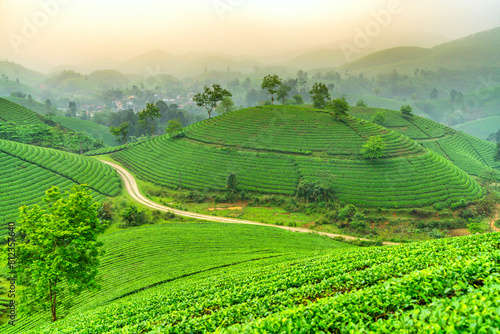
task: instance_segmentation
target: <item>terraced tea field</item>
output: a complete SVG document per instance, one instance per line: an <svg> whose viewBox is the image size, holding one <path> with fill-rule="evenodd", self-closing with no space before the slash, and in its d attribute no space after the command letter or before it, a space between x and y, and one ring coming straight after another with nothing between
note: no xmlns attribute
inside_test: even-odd
<svg viewBox="0 0 500 334"><path fill-rule="evenodd" d="M25 125L44 124L37 115L36 113L28 109L17 104L2 98L0 98L0 122L5 122L10 124L19 125Z"/></svg>
<svg viewBox="0 0 500 334"><path fill-rule="evenodd" d="M241 190L291 195L295 193L300 180L321 182L327 180L333 183L340 200L364 206L387 207L415 207L432 205L437 202L445 202L449 204L462 198L472 201L481 197L483 193L479 185L468 175L444 159L403 135L357 118L347 117L339 121L327 113L309 108L271 106L260 108L251 108L231 113L195 124L185 129L185 138L173 139L167 135L158 137L130 148L117 151L112 156L141 178L169 188L224 190L229 173L235 173ZM363 145L371 135L380 135L387 143L386 154L382 159L370 161L362 158L360 152ZM445 131L439 128L432 132Z"/></svg>
<svg viewBox="0 0 500 334"><path fill-rule="evenodd" d="M116 146L117 144L115 138L109 131L108 127L95 123L88 121L82 120L78 118L74 118L59 116L54 116L53 120L72 130L76 132L83 132L87 134L94 139L99 140L103 140L104 144L110 146Z"/></svg>
<svg viewBox="0 0 500 334"><path fill-rule="evenodd" d="M402 117L400 112L387 110L385 111L386 119L382 125L407 136L411 138L444 157L466 172L471 175L480 176L491 169L500 170L500 162L495 161L494 157L496 153L496 145L486 141L453 129L428 119L416 116L409 119ZM380 109L368 108L353 108L351 115L368 120ZM497 173L497 179L500 180L500 173Z"/></svg>
<svg viewBox="0 0 500 334"><path fill-rule="evenodd" d="M171 223L152 225L120 231L101 237L106 254L101 258L102 288L99 292L88 292L77 298L70 314L76 315L86 310L91 310L123 299L154 287L169 284L185 277L210 275L214 272L230 272L236 268L249 268L287 258L294 253L294 257L346 249L357 249L352 246L336 242L330 238L285 231L267 227L232 224L223 224L196 222ZM19 333L24 329L32 328L48 319L46 314L21 320L15 330L8 327L0 328L1 333ZM84 328L92 330L87 324Z"/></svg>
<svg viewBox="0 0 500 334"><path fill-rule="evenodd" d="M497 297L500 292L500 237L499 233L408 244L394 247L337 250L315 255L301 252L254 262L250 265L232 266L177 279L112 301L99 297L96 307L73 314L58 323L35 329L29 333L39 334L66 333L272 333L378 333L386 332L403 333L441 332L458 333L495 333L500 325L500 301ZM141 267L146 266L146 258L135 262ZM237 233L229 237L240 238L241 234ZM120 248L114 252L118 256L122 252ZM274 240L269 240L268 247L272 247ZM175 249L183 249L180 243Z"/></svg>
<svg viewBox="0 0 500 334"><path fill-rule="evenodd" d="M18 208L23 205L41 204L41 200L45 195L45 190L55 185L64 190L69 190L75 184L87 183L93 191L93 195L98 200L108 196L114 196L118 194L120 189L120 182L119 177L111 167L94 159L56 150L37 147L8 141L0 140L0 200L2 207L0 214L0 221L4 224L17 218L18 214ZM5 231L2 225L0 231L0 240L5 236Z"/></svg>

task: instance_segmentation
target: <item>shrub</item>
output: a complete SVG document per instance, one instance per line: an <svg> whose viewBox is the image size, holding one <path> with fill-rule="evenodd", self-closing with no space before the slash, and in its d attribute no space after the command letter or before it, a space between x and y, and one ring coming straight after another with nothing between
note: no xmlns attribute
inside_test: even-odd
<svg viewBox="0 0 500 334"><path fill-rule="evenodd" d="M465 207L467 204L465 200L465 199L461 198L463 199L461 199L457 202L451 204L450 207L453 210L455 210L459 208Z"/></svg>
<svg viewBox="0 0 500 334"><path fill-rule="evenodd" d="M333 199L335 192L333 186L331 185L320 184L319 182L307 182L301 181L297 189L297 196L309 202L327 202Z"/></svg>
<svg viewBox="0 0 500 334"><path fill-rule="evenodd" d="M357 107L367 107L367 105L364 100L361 99L357 101L356 104Z"/></svg>
<svg viewBox="0 0 500 334"><path fill-rule="evenodd" d="M127 227L136 226L141 226L139 225L147 224L151 222L146 212L144 211L139 211L137 207L134 205L129 205L121 216L124 222L123 226Z"/></svg>
<svg viewBox="0 0 500 334"><path fill-rule="evenodd" d="M446 207L447 206L446 203L441 202L437 202L433 204L433 208L438 211L439 211Z"/></svg>
<svg viewBox="0 0 500 334"><path fill-rule="evenodd" d="M337 220L341 221L349 219L353 217L356 212L356 208L354 205L350 204L344 207L345 208L340 209L338 215Z"/></svg>

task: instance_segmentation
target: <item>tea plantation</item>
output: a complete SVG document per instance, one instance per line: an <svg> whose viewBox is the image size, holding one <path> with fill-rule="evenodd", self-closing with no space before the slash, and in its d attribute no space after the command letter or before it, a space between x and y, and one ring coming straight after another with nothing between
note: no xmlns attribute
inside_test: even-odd
<svg viewBox="0 0 500 334"><path fill-rule="evenodd" d="M444 158L404 135L358 118L348 117L338 120L328 113L311 108L297 107L270 106L245 109L197 123L184 130L184 137L175 139L166 134L117 152L111 155L141 178L169 188L224 190L228 174L235 173L240 190L277 194L294 195L300 181L323 182L332 182L339 200L363 206L382 207L419 207L432 205L438 202L449 204L462 199L473 201L482 197L483 192L479 185L468 175ZM372 135L380 135L387 144L383 158L374 160L364 159L360 149ZM443 127L427 131L434 133L447 130Z"/></svg>
<svg viewBox="0 0 500 334"><path fill-rule="evenodd" d="M111 252L103 262L104 274L146 270L132 282L123 282L131 287L113 294L107 291L86 302L93 305L76 310L60 322L35 329L29 333L229 333L496 333L500 325L500 234L490 234L415 243L391 247L341 250L337 248L315 254L306 252L306 242L296 251L290 243L289 250L293 255L276 249L278 240L260 235L257 239L268 242L258 247L256 241L250 242L258 253L250 254L252 247L229 254L232 247L245 247L240 233L227 234L223 240L231 242L229 246L217 239L207 243L207 235L202 233L198 242L191 237L191 246L187 247L181 230L179 240L171 241L173 248L165 247L168 243L142 229L135 237L143 241L141 251L133 247L137 243L127 230L122 237L111 235L106 248ZM215 253L203 267L197 255L200 247L207 247ZM119 299L109 299L114 295L130 290L133 285L135 290ZM163 282L155 287L150 284L154 275ZM152 273L162 267L165 274ZM192 262L190 269L178 270ZM222 268L224 263L240 264ZM250 259L268 259L242 263ZM159 226L145 228L168 229ZM245 239L254 238L250 233ZM160 234L171 240L168 234ZM29 327L18 327L18 331ZM215 270L201 272L210 268Z"/></svg>
<svg viewBox="0 0 500 334"><path fill-rule="evenodd" d="M330 253L345 249L358 249L355 247L337 242L329 238L311 234L295 233L267 227L232 224L223 224L196 222L169 223L145 226L121 231L100 237L104 245L105 254L101 259L100 273L102 273L101 290L97 292L87 292L76 299L75 304L68 312L71 317L106 305L111 305L139 294L141 290L149 291L162 286L168 286L186 277L204 277L236 270L244 270L303 256ZM33 328L39 324L49 322L48 314L40 314L27 318L21 318L16 327L8 326L0 327L0 333L19 333L23 330ZM95 330L90 323L83 327L90 333Z"/></svg>
<svg viewBox="0 0 500 334"><path fill-rule="evenodd" d="M45 195L45 191L53 185L59 186L63 190L68 190L75 184L87 183L98 201L106 196L116 196L120 189L120 182L119 177L113 169L97 160L89 157L85 157L52 149L42 148L8 141L0 140L0 200L2 207L0 214L0 220L3 224L17 219L18 213L18 208L23 205L40 204L41 200ZM4 226L0 226L0 238L2 242L5 235Z"/></svg>
<svg viewBox="0 0 500 334"><path fill-rule="evenodd" d="M43 123L35 112L28 109L20 105L2 98L0 98L0 122L3 122L16 125L26 125L43 124Z"/></svg>
<svg viewBox="0 0 500 334"><path fill-rule="evenodd" d="M500 173L491 170L500 170L500 162L493 160L496 153L496 145L492 143L467 134L422 117L416 116L409 118L403 117L400 112L395 111L370 108L359 108L355 107L349 114L366 120L370 120L376 112L383 111L386 118L382 125L387 128L405 135L420 143L425 147L437 153L452 162L461 169L471 175L478 176L482 176L486 173L493 172L497 180L500 180Z"/></svg>

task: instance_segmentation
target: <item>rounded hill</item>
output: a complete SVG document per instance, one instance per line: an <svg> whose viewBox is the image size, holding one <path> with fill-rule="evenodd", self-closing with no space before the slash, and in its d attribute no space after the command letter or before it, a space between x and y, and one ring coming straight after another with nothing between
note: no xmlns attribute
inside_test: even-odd
<svg viewBox="0 0 500 334"><path fill-rule="evenodd" d="M168 135L161 136L115 153L111 155L141 178L166 187L200 190L225 190L227 177L234 172L240 190L289 195L296 194L299 181L330 182L334 187L339 200L363 206L388 207L416 207L432 205L437 202L451 203L463 199L470 201L480 198L483 193L479 185L467 174L444 158L402 134L358 118L348 117L338 120L327 112L311 108L283 106L268 106L244 109L197 123L185 129L182 138L172 138ZM362 146L374 135L380 136L387 144L383 158L374 160L364 159L361 153Z"/></svg>

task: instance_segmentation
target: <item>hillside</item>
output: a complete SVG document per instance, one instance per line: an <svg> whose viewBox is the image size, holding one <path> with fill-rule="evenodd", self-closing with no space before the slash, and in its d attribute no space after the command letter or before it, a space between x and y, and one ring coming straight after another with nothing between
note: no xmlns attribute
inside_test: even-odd
<svg viewBox="0 0 500 334"><path fill-rule="evenodd" d="M416 116L410 119L402 117L401 112L385 110L386 120L381 124L385 127L405 135L420 143L425 147L437 153L451 162L461 169L471 175L478 176L483 176L485 172L491 171L491 169L500 170L500 162L495 161L494 157L496 153L496 145L453 129L425 118ZM353 108L351 114L357 117L369 120L374 114L380 110L372 108ZM496 172L496 176L500 181L500 173Z"/></svg>
<svg viewBox="0 0 500 334"><path fill-rule="evenodd" d="M486 140L489 135L493 133L497 133L500 129L500 116L491 117L483 118L454 126L455 130L461 131L484 140Z"/></svg>
<svg viewBox="0 0 500 334"><path fill-rule="evenodd" d="M104 274L112 271L120 282L143 268L148 274L133 280L135 290L127 296L112 300L107 290L95 298L79 299L89 304L70 313L68 317L57 323L34 329L30 333L44 334L61 333L222 333L381 333L464 332L493 333L500 325L498 314L500 286L499 281L500 267L499 234L493 234L447 239L390 247L341 250L336 248L328 252L323 241L323 252L315 254L304 252L308 247L304 242L300 249L287 238L268 238L262 229L249 229L245 235L234 226L224 226L223 238L213 239L208 232L185 249L185 242L194 241L191 235L187 238L184 229L176 231L175 235L180 234L180 240L172 240L166 232L172 227L156 226L133 231L121 232L103 239L109 252L103 260ZM164 281L156 286L145 286L153 274ZM230 255L225 261L220 258L235 249L240 259L235 261ZM165 258L155 255L164 252L172 255L173 263L165 263ZM250 250L250 245L261 255L244 255L244 249ZM218 255L206 257L209 253L198 250L206 247ZM277 242L284 242L276 253ZM208 261L201 268L199 263L204 259ZM262 260L243 263L253 258ZM259 231L259 236L255 241L255 231ZM222 268L224 262L233 265ZM116 290L121 290L121 285L115 285ZM5 333L13 333L11 328ZM216 238L220 233L213 233Z"/></svg>
<svg viewBox="0 0 500 334"><path fill-rule="evenodd" d="M112 146L116 146L117 144L115 137L109 132L109 128L103 125L79 119L80 118L73 118L61 116L56 116L52 118L56 122L74 131L79 132L83 132L87 134L91 137L96 140L103 140L105 145Z"/></svg>
<svg viewBox="0 0 500 334"><path fill-rule="evenodd" d="M403 72L413 71L417 68L434 69L447 68L478 69L483 67L494 68L500 66L500 61L498 55L500 52L500 28L495 28L433 47L429 49L408 47L402 47L384 50L368 55L342 67L357 72L370 72L374 73L387 72L393 69Z"/></svg>
<svg viewBox="0 0 500 334"><path fill-rule="evenodd" d="M34 100L30 101L29 100L24 98L14 97L8 96L10 97L4 97L3 99L7 100L22 106L30 110L42 115L48 114L50 112L54 113L54 110L48 109L47 108L44 104ZM56 112L60 112L62 111L56 110Z"/></svg>
<svg viewBox="0 0 500 334"><path fill-rule="evenodd" d="M284 260L344 249L356 249L355 247L337 242L330 238L291 232L265 227L234 224L223 224L196 222L158 224L119 231L100 238L104 245L105 255L101 258L102 290L95 292L86 292L75 300L75 305L68 314L76 317L83 312L107 305L111 305L141 293L140 290L150 290L157 286L168 286L189 277L195 278L258 267ZM26 319L22 319L15 328L0 328L0 332L19 334L22 330L31 329L47 320L47 315L37 315ZM82 328L90 329L88 324Z"/></svg>
<svg viewBox="0 0 500 334"><path fill-rule="evenodd" d="M407 137L369 122L356 118L348 117L339 121L324 111L301 107L268 106L245 109L194 124L184 131L185 137L180 139L172 139L167 134L112 154L113 158L122 163L142 179L175 189L179 187L200 190L225 190L227 176L235 173L240 190L289 195L294 195L300 181L331 183L334 187L339 200L363 206L382 207L411 207L432 205L437 202L445 202L449 204L462 198L472 201L482 196L482 191L478 184L462 171L440 156ZM362 158L361 149L369 137L379 134L387 144L383 159L371 161Z"/></svg>
<svg viewBox="0 0 500 334"><path fill-rule="evenodd" d="M16 103L10 101L6 99L0 98L0 122L3 122L14 125L27 125L44 124L39 116L35 112L24 107Z"/></svg>
<svg viewBox="0 0 500 334"><path fill-rule="evenodd" d="M116 172L110 167L94 159L56 150L37 147L8 141L0 140L0 199L2 206L0 213L0 240L5 236L4 225L18 217L18 208L23 205L41 204L41 200L45 195L45 191L52 186L57 185L63 190L68 190L75 184L87 183L98 201L105 196L116 196L120 189L120 180Z"/></svg>

